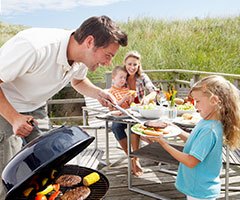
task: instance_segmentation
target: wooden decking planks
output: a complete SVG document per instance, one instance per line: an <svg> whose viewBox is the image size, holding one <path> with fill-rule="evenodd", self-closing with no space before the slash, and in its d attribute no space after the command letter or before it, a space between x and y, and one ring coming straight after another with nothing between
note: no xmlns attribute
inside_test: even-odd
<svg viewBox="0 0 240 200"><path fill-rule="evenodd" d="M184 195L177 191L174 186L175 177L171 175L166 174L159 172L159 168L156 162L149 160L143 159L145 160L141 160L141 163L144 168L144 175L139 178L133 178L133 185L136 184L140 187L148 191L157 193L167 197L167 198L181 200L185 199ZM155 199L141 194L129 191L127 184L127 159L115 167L110 168L106 167L100 168L100 171L105 174L109 181L110 187L105 199L108 200L150 200ZM109 133L110 146L110 161L115 162L124 155L123 151L116 147L116 141L112 133ZM240 167L236 165L231 167L230 172L230 184L233 186L240 186ZM101 150L105 151L105 134L104 130L98 131L99 138L98 146ZM240 192L229 191L229 200L240 200ZM223 200L225 195L223 190L219 199ZM224 168L221 180L224 187ZM87 131L90 135L94 135L94 131ZM87 148L88 149L94 147L94 142ZM105 153L102 158L105 159ZM102 165L99 166L102 167Z"/></svg>

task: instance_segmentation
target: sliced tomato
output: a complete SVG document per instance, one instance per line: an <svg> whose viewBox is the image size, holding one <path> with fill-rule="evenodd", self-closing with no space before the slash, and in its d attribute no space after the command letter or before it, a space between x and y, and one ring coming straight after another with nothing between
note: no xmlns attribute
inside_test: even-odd
<svg viewBox="0 0 240 200"><path fill-rule="evenodd" d="M60 193L59 189L58 191L54 192L49 198L48 200L55 200L58 196Z"/></svg>
<svg viewBox="0 0 240 200"><path fill-rule="evenodd" d="M36 196L35 199L36 200L47 200L47 197L44 195L40 194Z"/></svg>
<svg viewBox="0 0 240 200"><path fill-rule="evenodd" d="M58 191L60 190L60 184L58 183L54 184L53 185L53 190Z"/></svg>

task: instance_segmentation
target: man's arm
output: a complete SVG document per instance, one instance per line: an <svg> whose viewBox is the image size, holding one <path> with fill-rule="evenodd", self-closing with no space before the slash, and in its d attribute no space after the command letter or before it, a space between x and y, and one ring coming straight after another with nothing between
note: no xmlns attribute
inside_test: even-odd
<svg viewBox="0 0 240 200"><path fill-rule="evenodd" d="M83 79L85 80L80 80L74 79L71 81L72 87L78 92L82 94L96 99L104 106L106 106L111 107L111 106L105 99L109 100L111 102L116 103L116 100L113 95L102 89L96 86L87 78Z"/></svg>
<svg viewBox="0 0 240 200"><path fill-rule="evenodd" d="M1 88L1 85L2 81L0 78L0 115L4 118L11 124L13 128L13 132L17 135L21 137L23 137L28 136L31 132L33 128L28 122L29 121L33 120L33 117L28 115L23 115L17 112L9 102L6 98Z"/></svg>

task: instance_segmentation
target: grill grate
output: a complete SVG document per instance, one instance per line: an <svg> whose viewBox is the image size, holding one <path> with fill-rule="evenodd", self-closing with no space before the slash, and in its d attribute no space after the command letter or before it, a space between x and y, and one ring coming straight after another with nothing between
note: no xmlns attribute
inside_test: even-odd
<svg viewBox="0 0 240 200"><path fill-rule="evenodd" d="M97 172L100 176L100 180L90 186L89 187L91 191L91 192L87 199L85 200L99 200L104 198L109 188L109 182L107 178L101 173L95 170L89 168L83 167L76 165L65 165L58 174L56 178L56 179L60 176L66 174L78 175L82 177L82 178L87 175L93 172ZM33 200L36 198L32 197L26 198L20 197L18 197L14 200ZM61 187L61 191L64 193L70 188L65 188ZM81 183L71 188L77 187L82 185L82 181Z"/></svg>
<svg viewBox="0 0 240 200"><path fill-rule="evenodd" d="M65 165L59 175L60 176L64 174L69 174L78 175L82 177L82 178L87 175L93 172L95 172L99 173L100 177L100 180L89 187L91 191L90 195L88 196L87 200L98 200L103 198L107 192L109 187L109 183L106 177L99 172L95 170L88 168L83 167L75 165ZM63 189L62 190L63 193L67 191ZM81 183L80 185L82 185Z"/></svg>

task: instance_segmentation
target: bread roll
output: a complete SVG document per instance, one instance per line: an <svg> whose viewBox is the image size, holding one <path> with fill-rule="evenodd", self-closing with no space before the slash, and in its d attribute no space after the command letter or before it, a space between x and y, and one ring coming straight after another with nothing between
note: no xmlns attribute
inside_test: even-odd
<svg viewBox="0 0 240 200"><path fill-rule="evenodd" d="M184 102L184 100L180 98L175 98L174 101L177 105L182 105Z"/></svg>
<svg viewBox="0 0 240 200"><path fill-rule="evenodd" d="M144 134L154 136L159 136L163 133L162 132L158 132L153 130L144 130Z"/></svg>
<svg viewBox="0 0 240 200"><path fill-rule="evenodd" d="M188 113L184 113L182 116L183 119L186 120L191 120L193 118L192 114Z"/></svg>

